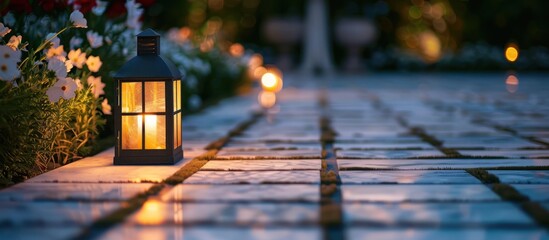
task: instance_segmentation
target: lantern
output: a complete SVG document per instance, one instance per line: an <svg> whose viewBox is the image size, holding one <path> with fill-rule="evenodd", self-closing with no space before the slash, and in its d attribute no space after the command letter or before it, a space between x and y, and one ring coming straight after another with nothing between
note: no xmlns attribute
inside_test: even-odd
<svg viewBox="0 0 549 240"><path fill-rule="evenodd" d="M157 164L173 164L183 158L182 142L181 97L181 75L178 69L171 63L159 55L160 51L160 35L149 28L137 35L137 55L126 63L114 76L116 83L117 100L114 113L116 141L114 163L116 165Z"/></svg>

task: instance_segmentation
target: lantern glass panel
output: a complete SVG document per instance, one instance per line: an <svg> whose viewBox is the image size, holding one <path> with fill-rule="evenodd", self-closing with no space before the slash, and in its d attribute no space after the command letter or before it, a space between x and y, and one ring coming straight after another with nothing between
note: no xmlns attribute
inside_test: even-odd
<svg viewBox="0 0 549 240"><path fill-rule="evenodd" d="M156 115L148 114L144 115L145 133L145 149L166 149L166 117L161 115Z"/></svg>
<svg viewBox="0 0 549 240"><path fill-rule="evenodd" d="M142 130L141 115L134 116L136 115L131 115L129 116L122 116L122 128L121 132L122 136L121 135L122 143L122 149L142 149Z"/></svg>
<svg viewBox="0 0 549 240"><path fill-rule="evenodd" d="M165 82L145 82L145 112L165 112L166 110L165 105L166 101L165 94Z"/></svg>
<svg viewBox="0 0 549 240"><path fill-rule="evenodd" d="M180 110L181 108L181 81L179 80L175 80L173 86L173 100L174 112Z"/></svg>
<svg viewBox="0 0 549 240"><path fill-rule="evenodd" d="M181 128L182 124L181 119L181 113L176 113L174 116L174 149L180 146L182 141L181 136Z"/></svg>
<svg viewBox="0 0 549 240"><path fill-rule="evenodd" d="M142 82L122 82L121 103L121 107L122 113L133 113L142 112L143 107L142 104Z"/></svg>

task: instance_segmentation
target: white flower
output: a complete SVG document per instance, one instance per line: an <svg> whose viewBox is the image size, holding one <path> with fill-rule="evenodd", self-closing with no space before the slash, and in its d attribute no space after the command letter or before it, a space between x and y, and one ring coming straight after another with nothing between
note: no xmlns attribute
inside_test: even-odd
<svg viewBox="0 0 549 240"><path fill-rule="evenodd" d="M72 64L73 65L80 69L84 66L83 65L86 61L86 53L81 51L81 49L76 49L78 50L71 50L68 54L68 62L69 60Z"/></svg>
<svg viewBox="0 0 549 240"><path fill-rule="evenodd" d="M9 47L10 46L0 45L0 57L1 61L0 62L14 63L14 64L20 61L21 57L21 51L19 50L15 50Z"/></svg>
<svg viewBox="0 0 549 240"><path fill-rule="evenodd" d="M59 79L53 86L46 91L49 100L54 103L58 101L61 97L67 100L72 98L75 97L75 92L77 88L77 85L75 81L71 78L62 78L64 79Z"/></svg>
<svg viewBox="0 0 549 240"><path fill-rule="evenodd" d="M57 58L52 58L48 60L48 64L47 68L55 73L56 77L61 80L61 79L65 79L67 75L67 69L65 64L64 63L64 62Z"/></svg>
<svg viewBox="0 0 549 240"><path fill-rule="evenodd" d="M18 68L17 69L17 64L12 62L6 61L0 61L0 80L9 81L10 81L20 76L20 72Z"/></svg>
<svg viewBox="0 0 549 240"><path fill-rule="evenodd" d="M60 44L60 39L58 37L54 37L55 35L55 33L50 33L46 35L46 42L48 39L52 43L52 47L58 47Z"/></svg>
<svg viewBox="0 0 549 240"><path fill-rule="evenodd" d="M22 42L22 36L20 35L18 36L11 36L11 37L6 45L10 47L14 50L16 50L21 42Z"/></svg>
<svg viewBox="0 0 549 240"><path fill-rule="evenodd" d="M101 67L102 63L102 62L100 59L100 57L91 56L90 55L86 61L86 64L91 72L98 72L100 67Z"/></svg>
<svg viewBox="0 0 549 240"><path fill-rule="evenodd" d="M14 16L11 12L8 12L4 17L4 22L7 26L11 26L13 27L16 21L15 17Z"/></svg>
<svg viewBox="0 0 549 240"><path fill-rule="evenodd" d="M107 7L108 3L107 1L103 1L97 0L96 3L97 4L96 6L92 8L92 12L96 15L99 16L103 14Z"/></svg>
<svg viewBox="0 0 549 240"><path fill-rule="evenodd" d="M71 49L74 49L80 47L83 42L83 39L75 36L70 39L70 44L69 44Z"/></svg>
<svg viewBox="0 0 549 240"><path fill-rule="evenodd" d="M101 77L97 77L89 76L87 80L88 85L91 86L91 89L95 97L97 98L101 95L105 94L104 89L105 85L106 84L101 82Z"/></svg>
<svg viewBox="0 0 549 240"><path fill-rule="evenodd" d="M0 23L0 37L4 37L7 34L11 32L11 29L7 27L5 27L3 23Z"/></svg>
<svg viewBox="0 0 549 240"><path fill-rule="evenodd" d="M141 28L141 24L139 20L140 19L143 12L143 9L141 8L141 4L137 3L133 0L128 0L125 5L125 6L127 10L127 17L126 24L128 28L133 29L139 30Z"/></svg>
<svg viewBox="0 0 549 240"><path fill-rule="evenodd" d="M70 20L76 28L87 28L87 20L85 19L83 14L78 10L74 10L70 15Z"/></svg>
<svg viewBox="0 0 549 240"><path fill-rule="evenodd" d="M101 105L102 111L105 115L110 115L113 113L111 112L112 108L110 104L109 104L107 99L106 98L102 101Z"/></svg>
<svg viewBox="0 0 549 240"><path fill-rule="evenodd" d="M101 36L97 33L92 31L88 31L86 34L89 43L92 48L97 48L102 46L103 44L103 36Z"/></svg>

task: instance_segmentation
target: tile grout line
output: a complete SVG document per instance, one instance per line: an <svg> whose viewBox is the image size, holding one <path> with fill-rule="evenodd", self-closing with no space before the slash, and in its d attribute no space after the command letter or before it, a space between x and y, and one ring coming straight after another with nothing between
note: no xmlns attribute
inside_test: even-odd
<svg viewBox="0 0 549 240"><path fill-rule="evenodd" d="M345 239L345 234L343 220L341 181L335 151L333 147L336 134L331 125L329 116L327 92L323 91L319 97L319 107L323 110L319 120L321 131L320 141L322 146L322 153L320 177L321 181L320 186L321 201L320 202L320 223L323 233L323 239L329 240L336 239Z"/></svg>
<svg viewBox="0 0 549 240"><path fill-rule="evenodd" d="M143 206L145 202L151 198L157 197L170 189L174 186L181 183L195 173L210 160L214 158L218 151L233 137L238 135L255 123L264 114L260 112L254 112L250 118L240 123L228 132L226 136L220 138L212 142L205 147L206 152L192 159L183 165L180 169L160 183L156 183L148 189L142 192L137 194L130 198L122 201L121 207L106 215L96 220L87 226L71 239L95 239L105 233L110 229L124 222L124 220Z"/></svg>

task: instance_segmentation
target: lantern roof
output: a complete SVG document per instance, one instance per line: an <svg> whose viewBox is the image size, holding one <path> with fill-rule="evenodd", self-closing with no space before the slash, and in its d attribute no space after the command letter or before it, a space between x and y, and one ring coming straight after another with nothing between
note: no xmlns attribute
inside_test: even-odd
<svg viewBox="0 0 549 240"><path fill-rule="evenodd" d="M160 40L159 42L160 35L151 29L147 29L137 35L137 55L124 64L114 76L116 78L158 78L181 79L181 73L171 62L160 55Z"/></svg>
<svg viewBox="0 0 549 240"><path fill-rule="evenodd" d="M154 55L142 55L140 56L136 56L123 65L120 69L115 75L114 78L160 78L181 79L182 76L179 70L169 61L162 56Z"/></svg>

